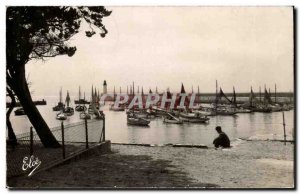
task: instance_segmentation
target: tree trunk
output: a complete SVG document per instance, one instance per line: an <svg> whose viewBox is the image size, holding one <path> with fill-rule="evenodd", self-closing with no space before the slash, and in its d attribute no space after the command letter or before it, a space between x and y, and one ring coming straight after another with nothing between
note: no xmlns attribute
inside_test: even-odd
<svg viewBox="0 0 300 194"><path fill-rule="evenodd" d="M38 110L36 106L33 102L31 96L25 76L25 66L21 68L20 68L13 78L13 83L11 83L11 87L15 93L19 100L25 112L31 123L35 129L41 141L45 147L50 148L55 148L60 147L60 145L50 130L50 129Z"/></svg>
<svg viewBox="0 0 300 194"><path fill-rule="evenodd" d="M8 132L8 144L13 146L17 145L17 141L16 136L13 130L12 125L10 121L10 115L12 111L16 104L15 96L14 96L13 92L9 89L7 87L7 90L8 94L11 99L11 103L8 110L6 114L6 120Z"/></svg>

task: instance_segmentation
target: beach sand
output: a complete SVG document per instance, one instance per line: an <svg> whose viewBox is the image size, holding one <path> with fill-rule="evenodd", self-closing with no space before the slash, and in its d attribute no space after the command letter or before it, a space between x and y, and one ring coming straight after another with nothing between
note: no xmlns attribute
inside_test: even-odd
<svg viewBox="0 0 300 194"><path fill-rule="evenodd" d="M8 179L7 183L9 187L28 188L134 188L223 188L294 188L294 144L288 143L265 141L252 141L236 140L231 149L216 150L212 148L206 149L165 146L159 146L151 147L127 145L120 145L112 144L112 153L103 155L92 155L86 158L53 168L39 173L29 178L25 176L12 178Z"/></svg>

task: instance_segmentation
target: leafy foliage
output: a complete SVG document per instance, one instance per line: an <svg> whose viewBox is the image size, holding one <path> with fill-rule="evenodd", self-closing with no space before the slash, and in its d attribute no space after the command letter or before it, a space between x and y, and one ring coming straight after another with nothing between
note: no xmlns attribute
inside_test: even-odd
<svg viewBox="0 0 300 194"><path fill-rule="evenodd" d="M65 55L72 56L76 51L76 47L70 46L68 42L72 36L79 32L81 22L84 21L88 23L90 28L86 33L87 38L96 34L96 30L98 30L101 37L105 37L107 31L102 22L103 17L109 16L112 12L107 10L103 6L91 7L40 7L30 6L28 7L8 7L6 20L7 24L7 69L10 77L17 70L17 66L26 64L31 59L35 58L42 59L48 57L54 57L58 55Z"/></svg>

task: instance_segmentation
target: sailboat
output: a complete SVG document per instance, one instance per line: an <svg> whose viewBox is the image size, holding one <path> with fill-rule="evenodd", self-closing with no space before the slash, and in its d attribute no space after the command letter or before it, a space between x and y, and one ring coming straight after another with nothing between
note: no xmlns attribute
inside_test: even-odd
<svg viewBox="0 0 300 194"><path fill-rule="evenodd" d="M188 108L189 103L190 103L188 98L186 96L184 103L185 109L182 111L183 110L179 110L178 115L180 120L184 121L182 122L200 123L205 123L209 121L210 119L206 116L199 113L191 113L189 109ZM178 108L179 104L180 105L182 94L184 94L186 93L184 87L182 83L181 88L181 94L177 100L176 100L175 104L175 108Z"/></svg>
<svg viewBox="0 0 300 194"><path fill-rule="evenodd" d="M114 105L115 102L116 103L114 99L114 101L113 105L112 103L110 106L109 110L114 111L124 111L125 109L125 104L119 104L119 106L117 107L115 107L115 103ZM115 92L115 87L114 90L114 97L116 95ZM121 93L121 87L120 89L120 95ZM113 98L115 99L115 97ZM121 100L123 100L122 98Z"/></svg>
<svg viewBox="0 0 300 194"><path fill-rule="evenodd" d="M74 113L74 108L73 108L69 106L70 104L70 100L71 102L68 90L67 92L66 101L66 105L68 105L64 108L63 113L64 113L68 116L72 116Z"/></svg>
<svg viewBox="0 0 300 194"><path fill-rule="evenodd" d="M268 99L268 94L265 88L265 92L264 99L263 103L262 101L257 99L252 89L252 86L251 89L249 100L249 109L253 111L254 112L261 112L268 113L272 112L272 110L270 106L269 105L268 101L270 101L269 97Z"/></svg>
<svg viewBox="0 0 300 194"><path fill-rule="evenodd" d="M57 105L53 107L53 111L60 111L62 108L63 110L65 105L62 103L62 89L60 89L59 96L59 101Z"/></svg>
<svg viewBox="0 0 300 194"><path fill-rule="evenodd" d="M94 92L93 87L92 85L91 96L91 98L90 103L88 109L88 113L90 114L94 114L95 106L94 101L95 103L94 95L93 90Z"/></svg>
<svg viewBox="0 0 300 194"><path fill-rule="evenodd" d="M57 114L56 119L59 120L66 120L67 119L67 115L65 113L64 114L62 110Z"/></svg>
<svg viewBox="0 0 300 194"><path fill-rule="evenodd" d="M144 126L148 126L150 122L150 120L143 118L137 117L137 115L133 112L129 112L131 113L127 114L127 124L132 125Z"/></svg>
<svg viewBox="0 0 300 194"><path fill-rule="evenodd" d="M232 105L232 103L227 96L226 96L221 87L220 88L219 93L216 93L217 97L216 95L215 108L216 115L235 115L236 113L235 108L230 106L231 103ZM223 102L221 100L222 98L223 97L225 98L225 102L227 102L227 104L219 104Z"/></svg>
<svg viewBox="0 0 300 194"><path fill-rule="evenodd" d="M183 121L177 117L176 117L170 113L167 113L167 115L163 117L163 121L164 123L177 124L183 124Z"/></svg>
<svg viewBox="0 0 300 194"><path fill-rule="evenodd" d="M83 105L85 109L84 108L83 112L80 113L80 119L91 119L91 115L88 113L86 111L87 107L86 109L85 105Z"/></svg>
<svg viewBox="0 0 300 194"><path fill-rule="evenodd" d="M86 102L85 95L84 93L84 98L81 98L81 89L79 85L79 91L78 100L74 100L74 103L77 104L89 104L89 103L87 100Z"/></svg>
<svg viewBox="0 0 300 194"><path fill-rule="evenodd" d="M231 101L232 103L231 105L234 109L235 107L235 112L238 113L251 113L251 110L249 109L247 109L237 105L236 98L235 88L233 86L233 96Z"/></svg>
<svg viewBox="0 0 300 194"><path fill-rule="evenodd" d="M87 101L85 101L85 96L84 94L84 99L81 99L81 94L80 85L79 88L79 96L78 100L75 100L75 104L80 104L76 106L75 109L77 111L81 112L86 110L87 109L85 105Z"/></svg>
<svg viewBox="0 0 300 194"><path fill-rule="evenodd" d="M266 105L266 106L270 107L272 112L275 112L282 111L282 107L278 104L274 103L271 99L270 92L269 94L265 88L265 92L264 101ZM276 101L276 98L275 99Z"/></svg>

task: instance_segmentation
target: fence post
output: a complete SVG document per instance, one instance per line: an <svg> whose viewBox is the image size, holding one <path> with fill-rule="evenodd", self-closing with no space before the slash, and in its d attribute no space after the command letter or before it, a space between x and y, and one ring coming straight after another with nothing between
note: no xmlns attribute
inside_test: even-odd
<svg viewBox="0 0 300 194"><path fill-rule="evenodd" d="M62 140L62 149L63 153L62 151L63 155L63 159L65 159L65 149L64 134L64 125L62 120L61 124L61 128Z"/></svg>
<svg viewBox="0 0 300 194"><path fill-rule="evenodd" d="M284 136L284 145L286 145L286 133L285 124L285 120L284 111L282 112L283 116L283 122Z"/></svg>
<svg viewBox="0 0 300 194"><path fill-rule="evenodd" d="M87 122L87 118L85 118L85 126L86 140L86 149L88 149L89 148L88 143L88 129Z"/></svg>
<svg viewBox="0 0 300 194"><path fill-rule="evenodd" d="M30 130L30 156L34 155L33 154L33 128L31 125Z"/></svg>

